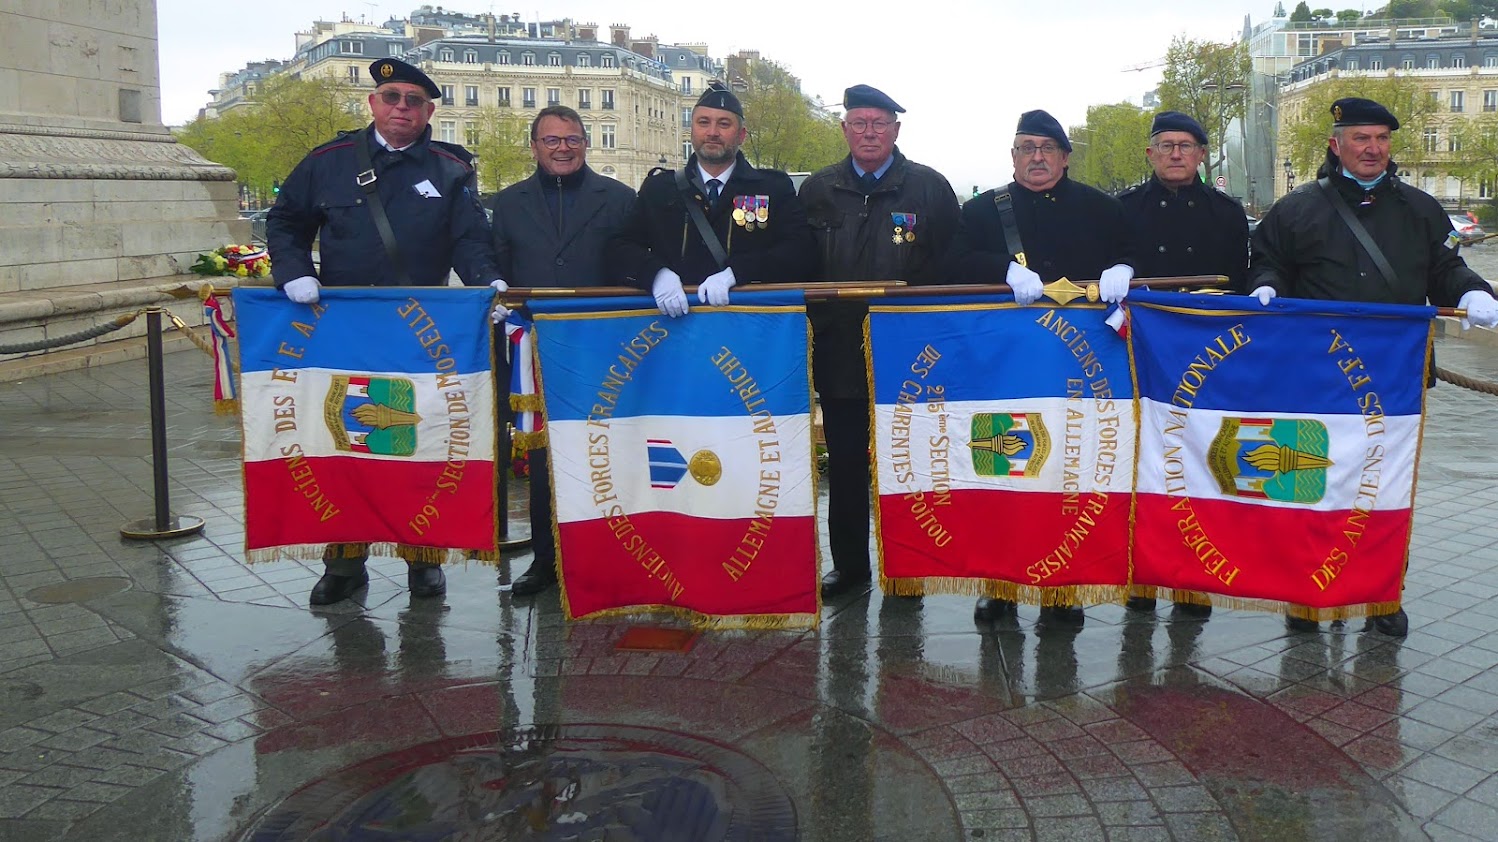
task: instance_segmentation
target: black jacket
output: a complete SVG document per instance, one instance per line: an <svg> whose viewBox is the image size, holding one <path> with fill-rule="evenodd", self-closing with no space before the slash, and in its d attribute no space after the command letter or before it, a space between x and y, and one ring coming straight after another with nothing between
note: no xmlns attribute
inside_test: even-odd
<svg viewBox="0 0 1498 842"><path fill-rule="evenodd" d="M1032 191L1013 181L1008 187L1013 199L1018 230L1030 270L1036 272L1046 284L1063 277L1079 284L1099 279L1102 271L1116 264L1134 266L1133 251L1122 205L1119 201L1093 188L1074 182L1064 175L1050 191ZM947 261L949 278L954 283L1004 284L1013 256L1009 253L995 202L996 190L990 190L967 202L962 209L960 225Z"/></svg>
<svg viewBox="0 0 1498 842"><path fill-rule="evenodd" d="M500 276L492 254L487 223L473 186L472 156L462 147L430 140L430 126L419 141L399 153L388 153L375 143L372 126L366 133L344 133L309 153L284 181L276 203L267 216L267 243L277 287L301 276L314 276L327 286L399 286L363 191L355 180L359 171L354 145L361 137L370 145L377 187L411 284L422 286L447 284L450 269L455 269L466 284L483 285ZM321 268L314 269L310 251L317 237ZM422 196L416 187L428 183L438 196Z"/></svg>
<svg viewBox="0 0 1498 842"><path fill-rule="evenodd" d="M493 199L492 242L501 275L511 287L583 287L621 284L623 275L604 261L606 244L622 229L635 198L634 189L585 167L573 176L560 180L541 171L500 191Z"/></svg>
<svg viewBox="0 0 1498 842"><path fill-rule="evenodd" d="M1458 251L1445 245L1451 226L1446 212L1433 197L1397 179L1392 162L1389 174L1369 192L1339 173L1328 175L1333 191L1328 195L1316 181L1306 183L1275 203L1255 231L1248 289L1269 285L1281 296L1310 299L1357 301L1455 306L1466 291L1491 289L1487 283L1465 264ZM1394 269L1398 284L1390 286L1328 200L1343 201L1353 210Z"/></svg>
<svg viewBox="0 0 1498 842"><path fill-rule="evenodd" d="M812 267L812 241L805 214L789 177L781 171L756 169L740 154L731 176L714 208L705 214L724 249L738 284L757 282L802 282L809 277ZM686 285L696 284L720 270L687 214L685 201L705 202L702 191L694 188L686 197L678 190L673 170L656 170L644 180L622 231L613 238L607 250L607 262L624 276L626 283L649 291L658 270L670 267ZM735 196L766 197L765 223L751 230L734 222ZM687 162L686 171L695 181L698 173L695 154Z"/></svg>
<svg viewBox="0 0 1498 842"><path fill-rule="evenodd" d="M1173 190L1153 176L1148 181L1119 195L1133 237L1136 275L1141 278L1199 275L1221 275L1229 278L1229 289L1243 294L1248 263L1249 239L1247 216L1239 202L1195 179L1192 184Z"/></svg>
<svg viewBox="0 0 1498 842"><path fill-rule="evenodd" d="M816 172L802 185L800 195L816 245L816 280L838 281L903 280L913 285L940 281L941 263L956 231L959 207L949 182L935 169L907 160L896 148L893 163L867 196L854 172L851 157ZM847 301L810 304L807 310L814 330L814 373L818 392L825 398L862 398L867 396L862 327L868 303Z"/></svg>

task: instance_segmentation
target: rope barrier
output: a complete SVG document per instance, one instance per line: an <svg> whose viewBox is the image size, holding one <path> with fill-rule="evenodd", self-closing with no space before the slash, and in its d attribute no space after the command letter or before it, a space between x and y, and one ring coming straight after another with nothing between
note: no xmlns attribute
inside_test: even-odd
<svg viewBox="0 0 1498 842"><path fill-rule="evenodd" d="M1436 366L1436 374L1438 379L1459 387L1491 395L1498 395L1498 385L1490 381L1482 380L1457 373L1445 368Z"/></svg>
<svg viewBox="0 0 1498 842"><path fill-rule="evenodd" d="M145 307L132 312L119 315L106 322L59 337L12 344L0 344L0 354L19 354L60 348L97 338L122 329L135 321L143 315L154 312L164 315L171 321L175 329L182 333L200 350L211 357L213 353L211 344L192 330L191 326L167 309L158 307Z"/></svg>

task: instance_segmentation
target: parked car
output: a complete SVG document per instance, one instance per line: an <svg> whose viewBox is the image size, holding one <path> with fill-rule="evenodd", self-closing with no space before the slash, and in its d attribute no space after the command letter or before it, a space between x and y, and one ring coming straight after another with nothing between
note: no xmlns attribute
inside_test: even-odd
<svg viewBox="0 0 1498 842"><path fill-rule="evenodd" d="M1477 224L1465 216L1452 214L1449 219L1453 228L1457 234L1462 245L1468 245L1486 236L1486 232Z"/></svg>

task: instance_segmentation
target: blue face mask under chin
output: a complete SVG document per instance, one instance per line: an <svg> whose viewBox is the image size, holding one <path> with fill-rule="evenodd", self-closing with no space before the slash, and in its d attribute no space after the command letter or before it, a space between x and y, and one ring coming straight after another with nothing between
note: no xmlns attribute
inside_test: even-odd
<svg viewBox="0 0 1498 842"><path fill-rule="evenodd" d="M1364 180L1356 177L1344 166L1341 171L1344 176L1355 182L1365 190L1369 190L1381 182L1386 176L1388 172L1382 172L1375 178L1371 180Z"/></svg>

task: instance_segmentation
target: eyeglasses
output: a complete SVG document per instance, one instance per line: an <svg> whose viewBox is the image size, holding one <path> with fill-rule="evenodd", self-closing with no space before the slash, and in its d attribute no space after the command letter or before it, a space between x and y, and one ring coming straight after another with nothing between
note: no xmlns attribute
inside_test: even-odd
<svg viewBox="0 0 1498 842"><path fill-rule="evenodd" d="M1028 158L1033 156L1037 151L1048 157L1056 155L1061 149L1059 145L1051 143L1047 143L1040 145L1036 145L1032 143L1025 143L1019 146L1013 147L1013 151L1018 153L1023 157Z"/></svg>
<svg viewBox="0 0 1498 842"><path fill-rule="evenodd" d="M1193 153L1203 146L1194 142L1158 142L1152 145L1154 149L1163 154L1168 155L1173 155L1178 150L1184 155L1188 155Z"/></svg>
<svg viewBox="0 0 1498 842"><path fill-rule="evenodd" d="M544 136L538 139L541 144L546 148L552 150L558 149L565 143L568 148L575 149L583 147L586 140L584 136L578 135L569 135L564 137L558 136Z"/></svg>
<svg viewBox="0 0 1498 842"><path fill-rule="evenodd" d="M392 89L378 93L381 101L388 106L394 107L400 104L404 99L406 106L413 109L422 107L430 102L430 98L423 94L409 93L403 94Z"/></svg>
<svg viewBox="0 0 1498 842"><path fill-rule="evenodd" d="M856 120L845 123L851 131L861 134L871 131L876 134L882 135L888 131L895 123L895 121L883 120L870 121L864 120Z"/></svg>

